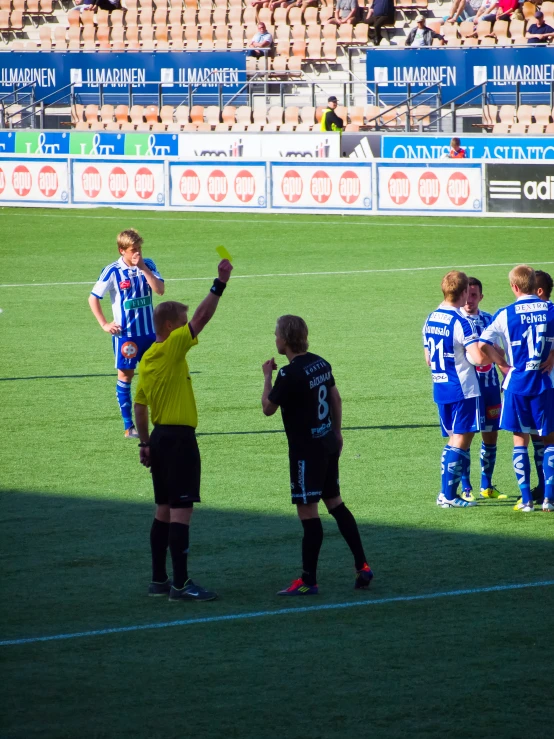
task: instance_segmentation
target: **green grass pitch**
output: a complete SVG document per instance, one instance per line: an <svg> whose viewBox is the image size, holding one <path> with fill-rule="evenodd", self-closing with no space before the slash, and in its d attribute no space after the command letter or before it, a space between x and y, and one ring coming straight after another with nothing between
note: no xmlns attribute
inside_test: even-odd
<svg viewBox="0 0 554 739"><path fill-rule="evenodd" d="M465 268L484 282L484 309L492 311L511 300L506 273L519 261L554 270L554 224L546 221L171 213L2 209L0 213L1 458L2 640L282 609L373 600L553 579L554 515L518 515L510 509L516 496L509 435L501 434L495 484L510 495L509 504L491 501L470 510L452 511L435 507L442 442L420 339L424 318L440 301L440 279L449 268ZM552 733L552 626L554 586L381 604L1 647L0 734L5 739L233 738L242 739L356 739L360 737L547 737ZM203 461L203 503L195 511L191 533L190 575L221 594L214 604L173 604L144 596L150 575L148 537L153 508L150 475L139 465L136 444L124 439L116 401L111 343L90 314L86 296L102 267L116 257L115 234L134 226L145 236L145 255L153 257L167 281L166 297L196 305L207 293L216 270L215 246L224 243L235 259L235 274L215 317L189 356L200 416L199 439ZM268 419L261 414L262 362L274 354L274 319L287 311L307 319L312 349L331 361L344 404L345 444L341 468L342 495L357 517L375 577L370 593L354 591L351 557L330 516L322 513L325 535L320 564L318 598L282 602L274 593L299 574L301 527L290 504L285 440L279 415ZM473 450L473 481L478 486L478 456Z"/></svg>

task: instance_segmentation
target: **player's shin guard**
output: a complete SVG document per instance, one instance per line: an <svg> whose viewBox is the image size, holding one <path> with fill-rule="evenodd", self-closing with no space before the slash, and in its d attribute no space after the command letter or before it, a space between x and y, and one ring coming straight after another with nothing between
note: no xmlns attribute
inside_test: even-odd
<svg viewBox="0 0 554 739"><path fill-rule="evenodd" d="M329 512L336 520L339 530L349 547L354 557L354 561L356 570L361 570L367 562L356 521L350 510L342 503L339 505L329 511Z"/></svg>
<svg viewBox="0 0 554 739"><path fill-rule="evenodd" d="M544 475L544 498L548 500L551 504L554 503L554 445L546 447L544 454L544 465L543 469Z"/></svg>
<svg viewBox="0 0 554 739"><path fill-rule="evenodd" d="M482 442L480 455L481 465L481 489L486 490L492 487L492 478L495 466L497 453L497 444L491 445Z"/></svg>
<svg viewBox="0 0 554 739"><path fill-rule="evenodd" d="M534 455L534 461L536 469L538 480L538 485L541 489L543 486L544 475L543 470L545 451L545 447L543 443L538 439L533 439Z"/></svg>
<svg viewBox="0 0 554 739"><path fill-rule="evenodd" d="M470 479L471 461L469 450L468 449L467 456L462 456L462 472L461 479L462 489L471 491L472 487Z"/></svg>
<svg viewBox="0 0 554 739"><path fill-rule="evenodd" d="M131 390L131 384L118 379L116 387L116 395L120 409L124 424L125 430L133 426Z"/></svg>
<svg viewBox="0 0 554 739"><path fill-rule="evenodd" d="M523 504L533 504L530 489L530 463L528 449L524 446L514 446L513 453L513 468L521 494Z"/></svg>
<svg viewBox="0 0 554 739"><path fill-rule="evenodd" d="M462 477L464 458L469 458L469 452L447 445L444 450L441 463L442 481L442 490L443 494L448 500L452 500L456 497L458 486Z"/></svg>
<svg viewBox="0 0 554 739"><path fill-rule="evenodd" d="M302 543L302 562L303 568L302 579L306 585L313 586L317 585L317 566L319 554L323 540L323 529L320 517L302 520L302 524L304 531Z"/></svg>
<svg viewBox="0 0 554 739"><path fill-rule="evenodd" d="M170 524L161 520L154 518L150 534L150 541L152 561L152 582L157 583L163 583L167 580L166 561L169 538L169 532Z"/></svg>

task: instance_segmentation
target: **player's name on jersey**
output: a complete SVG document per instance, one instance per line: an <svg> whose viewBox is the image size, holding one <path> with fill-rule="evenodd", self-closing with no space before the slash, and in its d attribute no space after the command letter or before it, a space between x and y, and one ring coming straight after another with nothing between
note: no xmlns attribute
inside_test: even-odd
<svg viewBox="0 0 554 739"><path fill-rule="evenodd" d="M440 312L434 312L429 316L429 321L442 323L448 325L451 323L453 317L451 314Z"/></svg>
<svg viewBox="0 0 554 739"><path fill-rule="evenodd" d="M150 306L152 303L152 299L150 295L145 297L125 300L124 304L124 308L127 310L144 308Z"/></svg>
<svg viewBox="0 0 554 739"><path fill-rule="evenodd" d="M309 385L310 389L312 389L331 379L331 371L318 376L311 379Z"/></svg>
<svg viewBox="0 0 554 739"><path fill-rule="evenodd" d="M434 326L428 325L427 332L432 334L449 337L450 335L450 330L445 326Z"/></svg>

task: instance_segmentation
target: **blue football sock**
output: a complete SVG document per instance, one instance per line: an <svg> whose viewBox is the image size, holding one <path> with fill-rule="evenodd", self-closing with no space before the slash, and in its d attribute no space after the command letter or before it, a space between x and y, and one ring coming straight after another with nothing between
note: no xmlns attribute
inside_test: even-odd
<svg viewBox="0 0 554 739"><path fill-rule="evenodd" d="M550 503L554 502L554 445L546 447L544 454L544 465L543 469L544 473L544 497L548 499Z"/></svg>
<svg viewBox="0 0 554 739"><path fill-rule="evenodd" d="M545 446L539 439L533 440L534 454L534 461L538 478L538 485L542 490L544 483L544 477L543 468L545 452Z"/></svg>
<svg viewBox="0 0 554 739"><path fill-rule="evenodd" d="M441 493L445 496L446 492L444 485L446 477L445 474L445 458L447 453L451 448L448 443L444 448L441 457Z"/></svg>
<svg viewBox="0 0 554 739"><path fill-rule="evenodd" d="M462 476L462 471L464 463L464 459L469 459L469 453L461 449L452 447L447 445L444 450L441 463L442 481L442 491L445 497L449 500L456 498L458 486Z"/></svg>
<svg viewBox="0 0 554 739"><path fill-rule="evenodd" d="M521 494L523 503L532 503L532 499L530 491L530 463L528 449L524 446L514 446L513 453L513 467Z"/></svg>
<svg viewBox="0 0 554 739"><path fill-rule="evenodd" d="M482 442L480 455L481 463L481 489L485 490L492 487L492 478L496 462L497 448L497 444L491 445Z"/></svg>
<svg viewBox="0 0 554 739"><path fill-rule="evenodd" d="M462 458L462 475L461 480L462 490L467 490L472 491L472 487L470 479L470 467L471 463L469 449Z"/></svg>
<svg viewBox="0 0 554 739"><path fill-rule="evenodd" d="M133 426L131 391L131 384L118 379L116 387L116 395L119 405L124 424L125 430Z"/></svg>

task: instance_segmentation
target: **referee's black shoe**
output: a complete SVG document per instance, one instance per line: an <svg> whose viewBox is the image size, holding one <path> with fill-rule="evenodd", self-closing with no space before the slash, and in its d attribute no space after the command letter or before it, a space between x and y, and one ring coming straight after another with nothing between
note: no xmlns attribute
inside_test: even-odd
<svg viewBox="0 0 554 739"><path fill-rule="evenodd" d="M172 585L172 581L169 577L165 582L161 583L152 581L149 586L148 591L148 596L155 597L163 596L167 596L170 591Z"/></svg>
<svg viewBox="0 0 554 739"><path fill-rule="evenodd" d="M196 584L190 579L185 582L184 588L178 589L172 586L169 593L169 600L172 601L188 600L201 601L209 601L217 599L217 593L211 592Z"/></svg>

